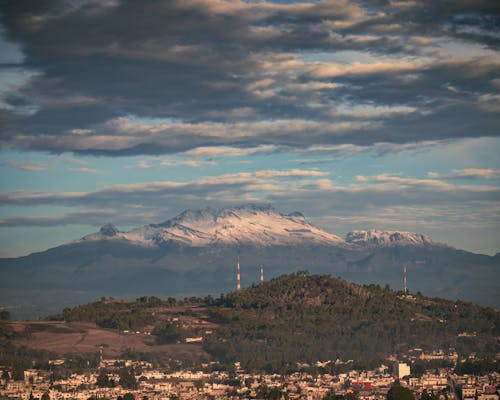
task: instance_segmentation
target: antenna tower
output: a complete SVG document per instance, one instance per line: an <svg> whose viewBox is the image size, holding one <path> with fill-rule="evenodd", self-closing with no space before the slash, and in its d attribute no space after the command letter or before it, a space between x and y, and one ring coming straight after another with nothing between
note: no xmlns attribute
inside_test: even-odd
<svg viewBox="0 0 500 400"><path fill-rule="evenodd" d="M407 283L407 270L406 263L404 263L404 293L405 295L408 294Z"/></svg>
<svg viewBox="0 0 500 400"><path fill-rule="evenodd" d="M260 284L263 284L264 282L264 268L262 264L261 263L260 270Z"/></svg>
<svg viewBox="0 0 500 400"><path fill-rule="evenodd" d="M241 288L240 271L240 259L238 255L237 268L237 290L238 292Z"/></svg>

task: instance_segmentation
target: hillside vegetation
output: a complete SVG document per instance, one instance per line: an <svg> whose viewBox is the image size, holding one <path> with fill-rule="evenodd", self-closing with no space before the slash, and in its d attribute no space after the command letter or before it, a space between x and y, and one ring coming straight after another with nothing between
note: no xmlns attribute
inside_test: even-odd
<svg viewBox="0 0 500 400"><path fill-rule="evenodd" d="M301 365L330 360L354 360L365 365L383 359L391 354L401 354L417 347L426 351L454 348L461 356L475 352L479 356L491 356L499 352L500 318L498 311L468 303L425 297L419 294L411 296L375 285L358 285L327 275L310 275L306 272L299 272L273 279L261 285L253 286L219 297L191 298L180 301L173 298L140 297L134 303L104 298L100 301L68 309L48 319L70 322L92 322L104 329L139 332L154 340L157 345L184 343L187 338L203 338L203 349L214 359L227 366L233 366L238 360L244 369L252 371L294 371ZM15 342L13 335L7 339Z"/></svg>
<svg viewBox="0 0 500 400"><path fill-rule="evenodd" d="M217 299L217 306L210 309L211 319L222 325L214 335L207 338L205 346L209 353L228 362L240 360L244 368L253 369L281 370L285 368L294 368L297 362L311 362L341 359L366 361L418 347L426 350L455 348L458 353L465 354L474 351L481 355L494 355L498 350L496 339L500 332L500 319L497 311L467 303L427 298L421 295L409 296L375 285L360 286L330 276L310 275L301 272L277 278L261 286L255 286Z"/></svg>

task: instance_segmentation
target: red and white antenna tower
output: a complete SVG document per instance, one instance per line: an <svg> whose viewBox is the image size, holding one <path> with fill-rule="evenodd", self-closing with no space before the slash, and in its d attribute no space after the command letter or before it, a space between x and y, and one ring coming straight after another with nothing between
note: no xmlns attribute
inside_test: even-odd
<svg viewBox="0 0 500 400"><path fill-rule="evenodd" d="M264 282L264 268L262 264L261 263L260 270L260 284L263 284Z"/></svg>
<svg viewBox="0 0 500 400"><path fill-rule="evenodd" d="M408 293L407 284L407 270L406 263L404 263L404 294L406 295Z"/></svg>
<svg viewBox="0 0 500 400"><path fill-rule="evenodd" d="M237 268L237 290L238 292L241 288L240 271L240 259L238 255Z"/></svg>

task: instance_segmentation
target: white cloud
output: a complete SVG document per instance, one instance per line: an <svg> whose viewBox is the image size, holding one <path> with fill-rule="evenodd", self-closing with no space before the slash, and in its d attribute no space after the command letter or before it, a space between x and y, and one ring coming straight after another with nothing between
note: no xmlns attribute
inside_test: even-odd
<svg viewBox="0 0 500 400"><path fill-rule="evenodd" d="M342 104L337 107L337 109L331 113L338 116L350 116L360 118L384 118L399 114L403 115L418 112L419 108L402 105L396 106L388 106L369 104Z"/></svg>
<svg viewBox="0 0 500 400"><path fill-rule="evenodd" d="M491 169L469 168L464 169L458 169L452 170L453 175L452 176L456 178L471 179L496 179L500 178L500 169Z"/></svg>
<svg viewBox="0 0 500 400"><path fill-rule="evenodd" d="M5 167L12 168L25 171L37 172L41 171L45 171L49 170L49 166L45 165L47 164L42 164L30 162L21 162L11 161L7 161L5 162L0 162L0 167Z"/></svg>
<svg viewBox="0 0 500 400"><path fill-rule="evenodd" d="M500 179L500 169L471 168L465 168L463 169L456 169L452 170L450 174L442 175L432 171L427 174L430 178L437 179L449 180L456 179L464 179L477 180L481 179L485 180L494 179Z"/></svg>
<svg viewBox="0 0 500 400"><path fill-rule="evenodd" d="M79 167L77 168L68 168L68 171L85 173L96 174L104 174L104 171L101 170L84 167Z"/></svg>
<svg viewBox="0 0 500 400"><path fill-rule="evenodd" d="M141 169L148 169L166 167L190 167L195 168L205 166L213 166L218 164L214 161L189 160L177 160L167 159L153 164L147 161L143 160L131 167Z"/></svg>
<svg viewBox="0 0 500 400"><path fill-rule="evenodd" d="M261 145L256 147L246 148L223 146L213 147L215 146L207 147L200 147L180 153L181 156L198 158L199 157L239 157L258 154L263 153L272 153L277 151L278 147L274 145Z"/></svg>
<svg viewBox="0 0 500 400"><path fill-rule="evenodd" d="M421 69L425 64L421 61L394 61L390 62L378 61L380 62L366 63L354 62L350 64L345 64L334 62L322 62L312 63L308 68L312 76L319 78L330 78L348 75L356 75L387 74L412 71Z"/></svg>

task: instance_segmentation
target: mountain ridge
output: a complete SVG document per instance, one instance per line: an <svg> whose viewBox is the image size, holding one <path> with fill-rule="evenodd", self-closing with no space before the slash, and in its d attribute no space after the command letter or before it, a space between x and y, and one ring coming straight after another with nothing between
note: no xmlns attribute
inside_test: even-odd
<svg viewBox="0 0 500 400"><path fill-rule="evenodd" d="M90 240L100 240L112 238L125 240L146 246L156 246L168 243L177 243L190 246L208 246L218 244L242 244L263 246L272 245L285 245L306 243L331 245L331 246L374 245L387 246L402 245L433 246L444 245L433 241L427 236L422 234L403 231L355 230L348 233L344 239L332 233L317 227L308 221L302 213L296 211L289 214L282 214L270 206L247 205L216 210L209 207L197 210L187 210L168 220L158 224L151 224L136 228L126 232L119 231L114 225L109 223L101 227L100 231L83 237L75 242Z"/></svg>
<svg viewBox="0 0 500 400"><path fill-rule="evenodd" d="M269 207L245 206L219 210L189 210L159 224L149 224L124 233L111 223L105 224L99 231L76 241L23 257L0 260L0 307L12 308L16 317L33 318L52 312L61 305L70 306L104 296L130 298L145 295L188 297L226 292L235 286L236 260L240 257L242 287L259 282L258 266L264 264L266 279L304 269L315 274L329 274L362 284L377 284L400 288L402 284L403 265L407 265L409 289L414 292L420 291L426 295L457 299L500 308L500 298L498 289L500 258L472 253L434 242L424 235L397 231L352 231L346 240L314 226L301 213L282 214Z"/></svg>

